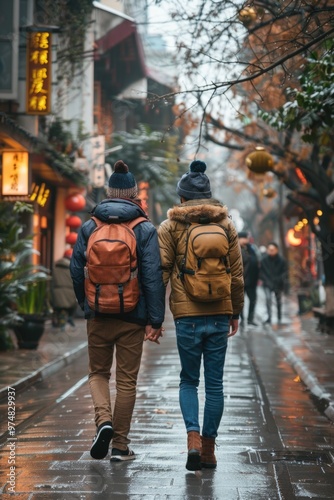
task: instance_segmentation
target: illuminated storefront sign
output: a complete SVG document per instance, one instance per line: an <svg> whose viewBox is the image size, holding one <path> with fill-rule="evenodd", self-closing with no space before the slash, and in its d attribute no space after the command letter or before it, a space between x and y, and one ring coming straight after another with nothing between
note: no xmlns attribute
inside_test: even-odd
<svg viewBox="0 0 334 500"><path fill-rule="evenodd" d="M29 185L29 157L28 152L4 152L2 156L2 196L24 196L28 195Z"/></svg>
<svg viewBox="0 0 334 500"><path fill-rule="evenodd" d="M50 189L46 187L45 182L40 185L33 183L31 191L30 198L29 196L30 201L37 202L37 204L43 207L45 206L50 194Z"/></svg>
<svg viewBox="0 0 334 500"><path fill-rule="evenodd" d="M27 58L27 86L26 99L27 113L31 114L40 115L50 114L51 108L51 46L51 32L34 32L28 33Z"/></svg>

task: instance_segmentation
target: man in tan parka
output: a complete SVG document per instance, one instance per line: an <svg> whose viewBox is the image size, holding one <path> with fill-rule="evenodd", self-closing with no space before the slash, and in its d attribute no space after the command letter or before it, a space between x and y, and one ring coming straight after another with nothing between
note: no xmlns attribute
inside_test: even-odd
<svg viewBox="0 0 334 500"><path fill-rule="evenodd" d="M199 160L191 162L189 172L182 176L177 186L177 192L182 203L167 211L167 219L161 224L159 230L159 241L165 286L171 282L170 308L175 320L177 342L181 365L179 398L188 438L188 454L186 466L187 470L198 470L203 467L215 469L217 461L214 452L215 440L224 409L223 374L228 338L237 333L239 316L243 308L244 294L242 259L236 230L228 215L227 208L212 197L209 180L205 173L206 164ZM190 297L184 286L183 272L189 227L193 224L203 224L210 228L223 228L227 240L226 272L221 279L226 281L218 290L224 289L222 297L213 301ZM199 384L201 359L204 363L205 393L205 402L202 435L200 435L198 394L197 389ZM209 254L213 244L209 232L204 236ZM196 272L185 270L191 274Z"/></svg>

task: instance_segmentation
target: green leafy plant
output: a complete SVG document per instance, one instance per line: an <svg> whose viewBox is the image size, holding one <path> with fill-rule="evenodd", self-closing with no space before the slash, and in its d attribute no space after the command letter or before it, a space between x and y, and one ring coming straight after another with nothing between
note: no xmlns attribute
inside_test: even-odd
<svg viewBox="0 0 334 500"><path fill-rule="evenodd" d="M17 313L27 315L27 314L34 315L46 315L48 308L48 303L47 299L48 293L48 283L43 273L37 273L31 277L34 281L29 282L26 287L26 291L18 297L16 304L17 309Z"/></svg>
<svg viewBox="0 0 334 500"><path fill-rule="evenodd" d="M279 130L283 130L288 128L302 133L301 137L304 142L312 144L318 142L320 146L326 146L331 145L332 136L332 132L334 124L334 43L328 41L324 47L323 52L321 56L315 52L311 53L303 70L299 78L300 84L300 89L287 89L289 99L277 112L263 112L259 115L270 125Z"/></svg>
<svg viewBox="0 0 334 500"><path fill-rule="evenodd" d="M8 330L15 324L23 320L16 306L21 296L25 294L28 288L29 284L37 280L42 280L46 281L48 278L48 270L40 266L34 266L31 262L31 257L36 251L34 250L31 237L23 236L24 226L20 220L19 215L25 212L31 212L32 207L28 204L18 203L13 206L11 202L0 201L0 349L4 350L13 347Z"/></svg>
<svg viewBox="0 0 334 500"><path fill-rule="evenodd" d="M176 180L180 175L180 171L184 172L186 168L185 165L178 161L178 145L176 136L165 134L152 130L143 124L139 124L137 129L127 132L118 132L113 135L112 146L121 146L120 150L116 150L107 154L106 162L112 165L119 159L123 159L127 163L137 182L144 181L149 182L151 188L154 192L154 200L162 204L164 212L169 208L170 204L174 203L176 199L176 191L175 193Z"/></svg>

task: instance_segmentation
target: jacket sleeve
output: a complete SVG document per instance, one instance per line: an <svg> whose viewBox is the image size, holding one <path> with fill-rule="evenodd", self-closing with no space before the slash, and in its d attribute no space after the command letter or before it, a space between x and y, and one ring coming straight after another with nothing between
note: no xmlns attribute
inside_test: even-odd
<svg viewBox="0 0 334 500"><path fill-rule="evenodd" d="M230 261L231 275L232 279L231 284L231 296L233 311L233 316L238 317L241 312L243 308L244 302L244 290L243 267L240 245L235 227L230 223L229 230L229 235L230 247L229 251Z"/></svg>
<svg viewBox="0 0 334 500"><path fill-rule="evenodd" d="M169 221L167 220L162 222L158 230L158 234L160 251L161 260L163 275L163 281L165 286L167 286L169 280L176 262L176 247L175 242L173 236L169 230Z"/></svg>
<svg viewBox="0 0 334 500"><path fill-rule="evenodd" d="M70 271L73 284L74 290L78 303L82 310L84 309L84 301L85 297L84 284L84 268L86 264L86 255L87 243L89 236L94 229L95 223L91 220L85 223L80 229L76 243L73 252L70 263Z"/></svg>
<svg viewBox="0 0 334 500"><path fill-rule="evenodd" d="M143 293L144 293L148 316L148 324L150 324L155 328L159 328L164 321L165 309L165 288L163 282L157 232L154 226L151 223L145 222L138 225L135 229L135 233L137 237L138 254L140 274L140 281Z"/></svg>

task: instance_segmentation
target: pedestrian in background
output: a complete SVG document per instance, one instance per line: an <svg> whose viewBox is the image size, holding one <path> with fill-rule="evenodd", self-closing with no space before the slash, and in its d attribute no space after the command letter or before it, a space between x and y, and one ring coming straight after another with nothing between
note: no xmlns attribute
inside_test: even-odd
<svg viewBox="0 0 334 500"><path fill-rule="evenodd" d="M131 460L135 458L135 454L128 446L130 440L128 436L135 402L137 378L140 365L144 338L151 335L157 343L161 335L165 304L165 290L163 285L157 232L141 207L136 180L124 162L120 160L114 164L114 171L110 177L107 198L95 207L92 212L93 218L83 224L79 232L71 263L71 273L78 303L84 311L87 322L89 364L89 384L94 406L95 415L96 433L90 452L91 456L96 459L103 459L108 453L109 445L112 439L111 461ZM109 383L114 351L116 366L116 394L113 411L111 405ZM134 267L130 265L129 257L137 259ZM131 253L123 256L123 252L129 252L131 244ZM95 295L92 302L90 295L92 291ZM98 281L93 282L94 276L98 276ZM106 313L110 309L118 311Z"/></svg>
<svg viewBox="0 0 334 500"><path fill-rule="evenodd" d="M55 264L52 276L51 299L51 304L53 308L53 316L52 320L53 326L61 328L61 331L65 329L67 322L73 327L75 326L74 319L73 319L78 305L74 291L70 271L70 260L72 252L71 249L65 251L63 258L59 259Z"/></svg>
<svg viewBox="0 0 334 500"><path fill-rule="evenodd" d="M177 185L177 190L181 203L167 212L168 219L161 224L158 230L164 281L166 286L170 279L171 287L170 306L175 322L177 342L181 365L179 397L181 409L187 433L188 449L186 468L190 470L198 470L202 467L215 468L217 463L215 455L215 442L224 408L223 375L228 338L237 333L239 316L243 306L243 277L241 253L235 228L228 216L227 208L212 197L209 179L205 174L206 164L201 161L193 161L190 165L190 169L180 180ZM204 363L205 395L204 418L200 435L198 389L200 378L200 369L202 358ZM218 284L215 281L215 273L220 273ZM212 276L204 272L209 271L211 265Z"/></svg>
<svg viewBox="0 0 334 500"><path fill-rule="evenodd" d="M257 295L257 287L259 276L260 263L258 255L252 244L251 244L248 232L244 231L238 233L239 242L240 244L243 263L244 289L249 301L247 320L248 325L257 326L256 322L254 321L254 317ZM241 326L244 322L244 310L241 314Z"/></svg>
<svg viewBox="0 0 334 500"><path fill-rule="evenodd" d="M287 264L284 258L279 253L279 248L276 242L270 242L267 247L267 253L263 258L261 264L260 275L265 293L267 313L268 316L264 324L271 324L272 318L272 294L274 294L277 308L277 316L278 324L280 324L282 320L282 295L286 285L288 277L287 274Z"/></svg>

